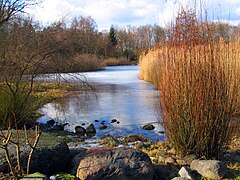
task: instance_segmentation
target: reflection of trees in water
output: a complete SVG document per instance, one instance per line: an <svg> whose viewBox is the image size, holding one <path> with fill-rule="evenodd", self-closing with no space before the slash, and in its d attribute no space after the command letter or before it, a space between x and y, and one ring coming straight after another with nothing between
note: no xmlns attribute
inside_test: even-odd
<svg viewBox="0 0 240 180"><path fill-rule="evenodd" d="M98 99L97 95L95 92L94 87L91 87L91 89L84 87L84 90L78 91L73 92L70 96L59 99L53 103L51 103L53 107L56 112L56 119L59 120L66 122L72 121L76 121L75 117L76 118L81 116L81 117L85 116L86 112L90 110L91 111L95 111L98 107L98 103L97 99Z"/></svg>

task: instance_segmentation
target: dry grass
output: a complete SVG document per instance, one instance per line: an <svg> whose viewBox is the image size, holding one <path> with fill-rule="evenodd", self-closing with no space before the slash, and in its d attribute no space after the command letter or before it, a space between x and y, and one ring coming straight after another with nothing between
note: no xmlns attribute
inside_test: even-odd
<svg viewBox="0 0 240 180"><path fill-rule="evenodd" d="M204 156L207 158L218 158L221 154L223 146L228 142L230 133L229 123L232 117L239 109L239 82L240 52L240 40L229 42L220 37L216 37L217 35L211 24L207 23L198 23L195 18L183 11L176 20L175 25L172 30L171 39L163 46L154 50L150 50L147 54L141 56L140 65L141 78L148 81L152 81L161 92L161 113L165 128L167 137L178 153L183 155L193 153L199 156Z"/></svg>
<svg viewBox="0 0 240 180"><path fill-rule="evenodd" d="M106 66L114 66L125 65L129 65L132 63L130 61L125 58L121 57L123 58L108 58L104 60L103 64Z"/></svg>
<svg viewBox="0 0 240 180"><path fill-rule="evenodd" d="M72 71L75 72L76 72L93 71L103 69L103 65L102 60L98 58L94 55L86 54L77 54L74 58L72 64Z"/></svg>

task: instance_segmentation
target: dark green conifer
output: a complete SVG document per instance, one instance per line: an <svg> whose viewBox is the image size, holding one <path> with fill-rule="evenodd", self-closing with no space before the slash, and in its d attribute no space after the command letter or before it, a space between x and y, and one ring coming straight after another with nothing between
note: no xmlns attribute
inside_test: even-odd
<svg viewBox="0 0 240 180"><path fill-rule="evenodd" d="M115 46L117 45L117 39L115 31L113 25L110 27L109 35L109 39L112 45Z"/></svg>

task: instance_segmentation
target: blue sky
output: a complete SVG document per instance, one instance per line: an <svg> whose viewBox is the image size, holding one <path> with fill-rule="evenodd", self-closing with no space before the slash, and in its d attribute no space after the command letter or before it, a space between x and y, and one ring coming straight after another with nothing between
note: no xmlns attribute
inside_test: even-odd
<svg viewBox="0 0 240 180"><path fill-rule="evenodd" d="M216 21L221 21L228 22L233 25L237 25L240 24L240 0L42 0L42 3L35 7L27 10L27 12L37 20L41 22L46 25L57 20L65 19L66 21L70 20L73 16L90 16L94 19L98 26L99 30L109 29L111 25L118 26L124 26L129 25L136 26L157 24L164 27L170 22L177 13L180 7L181 6L186 7L194 5L194 1L198 2L204 1L203 6L208 10L209 14L209 18Z"/></svg>

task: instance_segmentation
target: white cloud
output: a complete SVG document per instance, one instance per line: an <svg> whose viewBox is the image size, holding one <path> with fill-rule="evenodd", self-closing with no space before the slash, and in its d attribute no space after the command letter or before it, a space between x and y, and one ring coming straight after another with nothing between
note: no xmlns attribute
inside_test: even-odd
<svg viewBox="0 0 240 180"><path fill-rule="evenodd" d="M69 0L44 0L43 3L31 9L27 9L27 11L28 13L33 15L35 18L44 23L50 23L61 19L66 16L71 16L78 13L82 11L82 8L80 7L75 6L72 4L71 4Z"/></svg>
<svg viewBox="0 0 240 180"><path fill-rule="evenodd" d="M91 16L95 20L97 24L100 29L108 29L112 24L121 26L124 25L134 25L132 26L141 25L152 24L157 23L162 26L167 24L175 17L181 6L185 7L194 5L194 0L43 0L43 3L39 7L32 9L28 9L28 12L33 15L43 23L52 22L60 19L66 16L70 17L77 16ZM228 20L232 22L237 22L240 18L240 0L206 0L204 7L220 16L217 17L224 20ZM229 14L231 14L231 19L226 19L229 18Z"/></svg>
<svg viewBox="0 0 240 180"><path fill-rule="evenodd" d="M235 12L239 17L240 15L240 7L239 7L237 8L236 8Z"/></svg>

